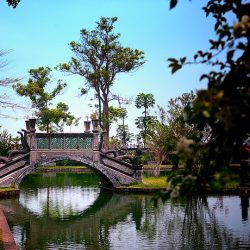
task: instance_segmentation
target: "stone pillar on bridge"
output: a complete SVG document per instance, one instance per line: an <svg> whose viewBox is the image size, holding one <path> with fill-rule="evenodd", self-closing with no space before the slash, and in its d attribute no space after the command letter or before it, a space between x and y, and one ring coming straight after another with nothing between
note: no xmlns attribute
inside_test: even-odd
<svg viewBox="0 0 250 250"><path fill-rule="evenodd" d="M93 130L92 128L93 136L93 144L92 148L94 151L98 151L99 149L98 137L99 135L98 120L92 120L92 124Z"/></svg>
<svg viewBox="0 0 250 250"><path fill-rule="evenodd" d="M29 145L31 150L37 149L37 143L35 131L36 132L35 126L36 124L36 119L34 118L32 118L27 121L26 122L26 128L29 132L28 131Z"/></svg>

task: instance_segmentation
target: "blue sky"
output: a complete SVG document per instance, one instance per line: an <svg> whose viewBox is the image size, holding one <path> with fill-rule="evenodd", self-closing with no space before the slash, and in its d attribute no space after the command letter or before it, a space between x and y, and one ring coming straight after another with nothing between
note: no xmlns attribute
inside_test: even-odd
<svg viewBox="0 0 250 250"><path fill-rule="evenodd" d="M180 95L185 92L206 87L206 82L199 82L200 75L206 71L205 66L189 66L172 75L168 67L167 58L172 57L191 56L198 50L209 46L208 41L213 35L213 23L211 19L207 18L201 9L207 2L202 0L183 0L175 9L169 11L169 0L55 0L22 0L16 9L9 8L4 0L0 2L0 49L13 50L7 57L10 63L4 72L1 72L2 76L21 77L23 84L27 79L29 69L41 66L48 66L53 67L63 62L67 62L72 54L67 43L74 40L78 42L80 29L85 28L91 30L95 28L95 22L103 16L108 17L117 16L118 20L115 26L115 32L121 33L120 41L122 45L141 50L145 52L146 63L136 72L118 75L112 91L125 97L135 97L140 93L151 93L155 96L156 104L166 107L169 99ZM71 113L78 117L85 117L90 114L91 109L88 105L90 99L93 95L92 91L85 97L78 98L79 92L78 88L84 84L84 78L65 76L58 72L53 77L66 79L68 86L64 92L56 101L65 101L70 107ZM8 118L1 118L0 124L3 128L7 128L12 134L24 127L25 116L32 116L32 111L11 111L4 111L17 119ZM142 113L132 105L127 107L129 116L127 122L134 133L134 119ZM81 121L79 128L66 128L65 131L82 131L83 126ZM25 99L13 96L18 102L27 103ZM112 132L116 131L113 126Z"/></svg>

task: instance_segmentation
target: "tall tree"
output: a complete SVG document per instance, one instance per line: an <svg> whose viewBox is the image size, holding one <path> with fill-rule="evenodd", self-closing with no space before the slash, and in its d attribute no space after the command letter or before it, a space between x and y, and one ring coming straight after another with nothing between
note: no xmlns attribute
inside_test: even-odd
<svg viewBox="0 0 250 250"><path fill-rule="evenodd" d="M138 94L135 100L135 105L138 109L142 108L144 109L142 113L143 115L143 117L139 117L137 118L135 123L137 126L137 128L141 129L140 136L142 137L144 145L145 147L146 142L146 138L148 130L148 126L153 122L154 118L155 117L150 116L148 111L150 107L153 107L155 103L155 100L153 94L149 94L141 93L139 94Z"/></svg>
<svg viewBox="0 0 250 250"><path fill-rule="evenodd" d="M156 176L159 175L160 168L159 167L162 163L167 157L170 151L168 146L170 138L169 137L170 133L167 125L157 120L154 123L149 126L149 132L147 135L147 146L149 154L153 159L156 163L156 165L154 165L154 173Z"/></svg>
<svg viewBox="0 0 250 250"><path fill-rule="evenodd" d="M194 94L192 90L190 93L183 93L182 95L175 98L171 98L168 102L167 109L165 112L166 113L166 117L165 119L168 126L171 140L171 144L172 149L170 150L176 150L176 146L179 140L184 137L196 138L197 136L199 137L202 135L197 128L197 126L188 123L186 120L187 113L186 112L186 107L192 103L195 99L196 96Z"/></svg>
<svg viewBox="0 0 250 250"><path fill-rule="evenodd" d="M113 94L113 100L115 100L118 102L119 106L123 112L121 113L121 117L120 117L122 121L122 124L118 126L117 130L117 134L118 138L120 138L121 141L123 146L127 146L125 145L132 139L133 135L132 133L129 133L129 129L128 125L125 125L125 118L127 118L127 109L121 106L126 105L128 105L132 103L132 98L125 98L119 95L115 94Z"/></svg>
<svg viewBox="0 0 250 250"><path fill-rule="evenodd" d="M129 128L129 126L127 125L122 124L118 125L118 127L116 131L117 132L116 136L118 137L121 142L121 144L124 146L125 145L132 140L134 136L133 133L130 133Z"/></svg>
<svg viewBox="0 0 250 250"><path fill-rule="evenodd" d="M186 138L191 138L195 140L203 136L204 134L204 142L205 140L205 134L208 138L207 131L202 132L198 130L196 126L189 124L185 119L186 116L185 109L190 103L192 103L196 96L195 96L192 91L189 93L183 93L182 95L175 98L171 98L168 102L167 108L165 109L162 107L158 106L159 116L158 120L153 123L148 129L149 130L147 136L148 146L149 150L153 155L157 162L159 163L166 158L177 168L177 159L179 158L176 154L178 144L180 140L186 140Z"/></svg>
<svg viewBox="0 0 250 250"><path fill-rule="evenodd" d="M15 85L15 89L20 96L24 96L29 98L32 103L32 107L36 109L35 113L37 117L38 121L38 126L40 130L44 130L48 132L51 132L63 129L63 124L71 125L75 118L68 111L68 106L64 103L61 102L57 104L56 108L49 108L52 104L52 100L66 87L66 83L62 82L62 80L58 80L56 87L50 92L46 91L46 86L51 83L51 72L52 70L48 67L41 67L29 70L30 77L27 84L23 84L19 83Z"/></svg>
<svg viewBox="0 0 250 250"><path fill-rule="evenodd" d="M59 69L64 72L80 75L85 78L87 88L82 88L82 93L86 93L90 89L94 89L96 95L98 100L100 126L104 132L105 130L104 147L108 149L109 127L109 104L111 93L111 88L113 85L117 74L125 72L130 72L141 66L144 62L144 53L140 50L123 47L118 40L121 35L113 33L114 24L117 20L117 17L108 18L102 17L97 23L96 29L89 31L83 28L80 32L80 42L76 42L74 41L70 42L70 47L76 57L72 57L70 63L59 64Z"/></svg>

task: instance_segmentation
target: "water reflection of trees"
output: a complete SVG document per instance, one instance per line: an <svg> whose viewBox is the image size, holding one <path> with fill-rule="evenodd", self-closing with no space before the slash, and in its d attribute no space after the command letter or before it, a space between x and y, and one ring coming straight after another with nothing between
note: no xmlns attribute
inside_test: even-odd
<svg viewBox="0 0 250 250"><path fill-rule="evenodd" d="M241 197L241 202L242 216L242 220L244 221L248 221L248 216L249 200L249 196L244 194Z"/></svg>
<svg viewBox="0 0 250 250"><path fill-rule="evenodd" d="M18 225L20 231L18 237L21 238L20 243L21 249L35 249L39 246L40 249L47 249L48 245L49 244L54 247L58 245L58 248L72 244L72 249L74 249L73 245L81 244L83 246L87 249L110 249L109 229L113 225L125 220L133 207L140 205L136 199L126 196L117 195L110 193L101 193L92 208L91 208L74 218L61 221L54 221L47 217L41 217L30 214L27 210L19 205L18 199L1 201L0 203L4 210L11 228L14 228Z"/></svg>
<svg viewBox="0 0 250 250"><path fill-rule="evenodd" d="M196 246L196 249L207 249L208 247L212 249L231 249L237 247L238 240L232 236L230 232L227 228L222 226L218 221L215 214L209 207L206 198L191 198L186 201L186 207L184 213L183 225L182 229L181 238L181 247L185 249L191 248L188 246Z"/></svg>
<svg viewBox="0 0 250 250"><path fill-rule="evenodd" d="M155 208L151 196L137 195L123 195L108 193L101 193L98 198L92 206L81 214L76 217L69 218L61 221L54 221L47 217L40 217L32 215L26 210L20 206L18 200L10 200L0 201L0 203L3 207L13 230L18 227L21 249L47 249L48 245L52 249L86 248L87 249L119 249L120 244L127 249L143 249L149 247L152 249L238 249L245 244L249 248L250 235L243 239L236 235L217 218L218 210L213 208L206 198L192 198L161 203ZM220 210L223 197L217 205Z"/></svg>
<svg viewBox="0 0 250 250"><path fill-rule="evenodd" d="M34 173L32 174L26 175L23 179L20 185L20 188L25 188L30 189L31 187L33 191L39 189L37 188L50 187L56 187L75 186L86 186L86 182L88 186L97 186L99 180L98 176L93 173L83 173L85 174L79 173L46 173L42 174L38 173Z"/></svg>
<svg viewBox="0 0 250 250"><path fill-rule="evenodd" d="M198 198L192 197L192 198L175 201L167 202L164 204L159 205L153 211L153 205L151 201L151 209L147 208L148 199L145 199L144 204L144 213L142 217L141 225L139 229L147 238L157 240L161 244L165 241L165 245L160 246L166 249L238 249L240 245L244 246L245 243L249 248L250 236L248 235L247 239L242 240L241 236L236 236L231 229L226 227L222 222L217 219L216 215L216 211L210 208L206 198Z"/></svg>

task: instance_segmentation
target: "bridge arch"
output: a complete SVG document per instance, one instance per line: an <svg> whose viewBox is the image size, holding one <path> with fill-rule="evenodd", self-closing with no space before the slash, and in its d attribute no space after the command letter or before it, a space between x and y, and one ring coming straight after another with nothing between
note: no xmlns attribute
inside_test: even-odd
<svg viewBox="0 0 250 250"><path fill-rule="evenodd" d="M40 165L65 159L74 160L84 164L95 172L99 177L103 187L112 188L133 183L141 180L142 172L142 165L134 165L128 156L121 156L116 152L112 155L108 152L102 152L99 147L98 136L98 129L93 127L93 134L89 131L82 133L36 133L35 124L35 119L29 119L26 124L26 129L24 133L22 142L24 150L14 150L8 159L0 159L0 183L0 187L5 187L13 185L19 185L25 175L35 170Z"/></svg>
<svg viewBox="0 0 250 250"><path fill-rule="evenodd" d="M23 178L28 174L36 171L37 167L58 161L63 160L72 160L83 164L88 168L92 170L99 178L101 183L101 187L113 187L113 184L108 175L106 175L98 168L97 164L87 157L83 156L78 156L70 155L72 156L66 155L58 155L53 157L47 158L41 158L35 163L29 166L28 167L26 171L25 171L16 178L15 183L15 184L19 186Z"/></svg>

